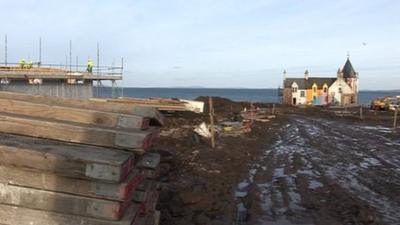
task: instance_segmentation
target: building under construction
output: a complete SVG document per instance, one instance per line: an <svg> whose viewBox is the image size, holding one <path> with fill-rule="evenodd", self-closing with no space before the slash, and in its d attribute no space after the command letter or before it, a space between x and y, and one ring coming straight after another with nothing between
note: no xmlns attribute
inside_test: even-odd
<svg viewBox="0 0 400 225"><path fill-rule="evenodd" d="M59 65L40 65L40 63L33 65L26 66L14 63L0 65L0 91L4 91L21 92L34 95L57 96L57 97L85 99L93 97L93 85L101 86L103 81L110 81L113 87L114 87L117 81L122 79L123 66L118 67L96 66L93 72L88 72L86 66L73 66Z"/></svg>

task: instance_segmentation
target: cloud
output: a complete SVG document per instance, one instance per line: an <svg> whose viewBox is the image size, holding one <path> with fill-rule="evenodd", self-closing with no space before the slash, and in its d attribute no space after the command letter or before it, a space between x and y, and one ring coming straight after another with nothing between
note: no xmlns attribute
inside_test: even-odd
<svg viewBox="0 0 400 225"><path fill-rule="evenodd" d="M96 55L96 43L100 42L100 61L102 65L120 62L123 56L127 71L124 82L125 86L180 86L175 83L185 86L215 86L275 87L281 83L281 70L293 68L302 68L294 71L302 71L307 68L318 73L326 71L336 71L344 62L347 51L350 51L352 62L362 75L362 88L373 89L378 85L380 89L392 85L400 71L398 67L392 66L399 62L400 47L398 43L400 35L400 16L397 11L400 6L400 2L392 0L380 1L376 0L364 1L339 0L331 2L314 0L296 1L288 0L276 1L254 0L250 1L238 0L187 0L87 1L53 1L49 0L37 1L0 1L0 20L8 22L2 23L2 31L8 35L9 43L9 61L16 61L20 58L38 58L38 38L43 38L43 59L49 63L63 63L68 52L70 39L73 43L73 54L79 56L80 62L84 63L87 57ZM378 67L388 65L385 70L391 74L387 80L381 80L377 83L373 73L363 69L372 65ZM3 46L0 41L0 59ZM180 66L179 70L173 67Z"/></svg>

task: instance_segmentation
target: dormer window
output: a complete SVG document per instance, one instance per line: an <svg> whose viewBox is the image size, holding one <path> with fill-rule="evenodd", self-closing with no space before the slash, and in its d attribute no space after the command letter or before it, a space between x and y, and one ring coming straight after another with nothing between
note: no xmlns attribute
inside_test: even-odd
<svg viewBox="0 0 400 225"><path fill-rule="evenodd" d="M313 91L314 93L317 92L317 87L313 87Z"/></svg>
<svg viewBox="0 0 400 225"><path fill-rule="evenodd" d="M293 93L297 93L298 89L298 85L295 81L292 85L292 91Z"/></svg>
<svg viewBox="0 0 400 225"><path fill-rule="evenodd" d="M342 93L342 88L340 87L339 86L338 93Z"/></svg>

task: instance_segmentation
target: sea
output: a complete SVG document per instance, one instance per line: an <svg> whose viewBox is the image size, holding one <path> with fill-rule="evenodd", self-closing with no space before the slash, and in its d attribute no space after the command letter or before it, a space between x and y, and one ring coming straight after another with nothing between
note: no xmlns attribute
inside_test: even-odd
<svg viewBox="0 0 400 225"><path fill-rule="evenodd" d="M116 88L106 87L94 87L94 97L119 97L123 96L125 97L148 98L152 97L173 98L189 99L190 100L194 99L200 96L216 96L230 99L234 101L246 101L253 102L274 103L278 103L281 101L278 93L278 89L256 89L234 88L150 88L128 87L121 88L121 87ZM363 90L359 92L359 103L363 105L369 105L373 99L380 97L391 96L400 96L400 90L392 91L381 91Z"/></svg>

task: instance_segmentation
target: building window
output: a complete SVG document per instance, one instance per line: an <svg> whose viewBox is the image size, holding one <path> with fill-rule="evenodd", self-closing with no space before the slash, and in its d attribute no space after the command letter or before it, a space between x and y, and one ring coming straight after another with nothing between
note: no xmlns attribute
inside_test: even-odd
<svg viewBox="0 0 400 225"><path fill-rule="evenodd" d="M342 89L343 88L339 87L338 92L341 93L342 93Z"/></svg>
<svg viewBox="0 0 400 225"><path fill-rule="evenodd" d="M301 97L305 97L305 91L301 91L300 94Z"/></svg>
<svg viewBox="0 0 400 225"><path fill-rule="evenodd" d="M298 88L297 87L293 87L292 90L294 93L298 91Z"/></svg>
<svg viewBox="0 0 400 225"><path fill-rule="evenodd" d="M327 93L327 87L324 87L323 90L324 93Z"/></svg>
<svg viewBox="0 0 400 225"><path fill-rule="evenodd" d="M313 92L317 92L317 87L313 87Z"/></svg>

